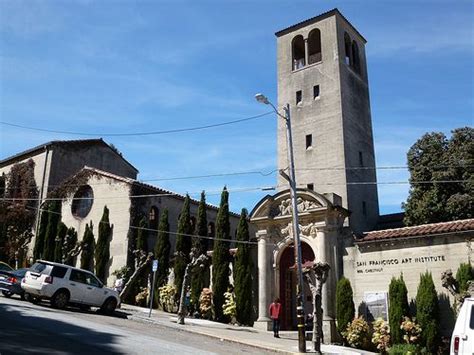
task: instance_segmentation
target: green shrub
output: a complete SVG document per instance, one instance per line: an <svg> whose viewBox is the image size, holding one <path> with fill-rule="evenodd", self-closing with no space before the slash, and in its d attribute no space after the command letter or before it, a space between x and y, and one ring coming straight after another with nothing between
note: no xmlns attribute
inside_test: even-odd
<svg viewBox="0 0 474 355"><path fill-rule="evenodd" d="M460 292L465 292L467 289L467 282L473 280L474 280L474 270L470 263L461 263L456 273L456 279L459 285Z"/></svg>
<svg viewBox="0 0 474 355"><path fill-rule="evenodd" d="M336 295L336 311L337 329L340 334L345 338L344 334L348 326L354 318L355 314L355 309L353 299L353 293L352 288L350 282L347 278L343 277L337 282Z"/></svg>
<svg viewBox="0 0 474 355"><path fill-rule="evenodd" d="M399 278L392 278L389 287L389 323L391 327L391 340L392 344L399 344L403 342L402 337L402 333L400 327L401 322L403 321L404 317L409 316L409 308L407 296L407 289L404 281L402 276Z"/></svg>
<svg viewBox="0 0 474 355"><path fill-rule="evenodd" d="M421 344L426 347L429 352L436 353L438 342L438 335L439 313L438 299L431 273L427 272L427 273L420 275L420 285L419 283L416 299L416 318L422 330L421 335Z"/></svg>
<svg viewBox="0 0 474 355"><path fill-rule="evenodd" d="M391 355L413 355L422 354L422 353L418 346L413 344L396 344L389 349L388 354Z"/></svg>

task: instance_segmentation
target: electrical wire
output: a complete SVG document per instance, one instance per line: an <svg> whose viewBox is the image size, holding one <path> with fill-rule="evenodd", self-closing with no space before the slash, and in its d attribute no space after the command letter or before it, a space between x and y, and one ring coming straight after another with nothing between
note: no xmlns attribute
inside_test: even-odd
<svg viewBox="0 0 474 355"><path fill-rule="evenodd" d="M22 125L17 124L9 122L1 121L0 120L0 124L13 127L30 130L36 131L70 135L87 136L117 137L158 135L174 133L194 131L201 130L235 124L260 118L267 116L274 113L273 111L269 111L269 112L240 119L213 124L192 127L158 131L141 132L123 133L102 133L80 132L46 129Z"/></svg>

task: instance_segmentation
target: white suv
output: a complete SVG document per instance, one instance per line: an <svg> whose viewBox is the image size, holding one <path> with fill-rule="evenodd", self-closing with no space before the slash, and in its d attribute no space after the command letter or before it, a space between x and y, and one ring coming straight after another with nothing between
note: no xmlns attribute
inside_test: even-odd
<svg viewBox="0 0 474 355"><path fill-rule="evenodd" d="M22 281L21 286L25 291L26 298L33 302L37 302L41 299L50 299L52 306L60 309L64 308L69 304L73 304L78 305L82 308L87 308L91 306L98 307L105 313L110 315L114 312L120 301L118 292L104 286L93 273L85 270L72 267L68 265L46 261L38 260L26 273Z"/></svg>

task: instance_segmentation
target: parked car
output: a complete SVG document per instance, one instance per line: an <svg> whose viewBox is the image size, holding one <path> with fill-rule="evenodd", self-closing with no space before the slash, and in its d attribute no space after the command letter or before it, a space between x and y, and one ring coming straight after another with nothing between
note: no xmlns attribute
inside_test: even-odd
<svg viewBox="0 0 474 355"><path fill-rule="evenodd" d="M24 268L9 272L3 272L0 276L0 289L5 297L10 297L15 294L20 295L22 300L25 298L24 291L21 286L21 282L24 277L26 272L28 269Z"/></svg>
<svg viewBox="0 0 474 355"><path fill-rule="evenodd" d="M0 261L0 271L14 271L14 269L12 267L5 263Z"/></svg>
<svg viewBox="0 0 474 355"><path fill-rule="evenodd" d="M54 308L63 309L69 304L73 305L77 305L83 308L92 307L100 307L101 311L109 315L113 313L120 302L120 300L118 292L104 286L100 280L92 273L86 270L81 269L62 264L46 261L38 260L26 273L21 285L25 293L25 297L33 302L37 302L42 299L50 300L51 304Z"/></svg>
<svg viewBox="0 0 474 355"><path fill-rule="evenodd" d="M451 340L451 344L450 355L469 355L474 354L474 297L466 298L463 303L459 312L452 335Z"/></svg>

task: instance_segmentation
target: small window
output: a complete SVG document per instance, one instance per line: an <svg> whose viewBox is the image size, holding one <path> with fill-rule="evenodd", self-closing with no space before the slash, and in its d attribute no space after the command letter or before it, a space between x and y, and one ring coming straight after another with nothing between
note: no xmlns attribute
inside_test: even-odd
<svg viewBox="0 0 474 355"><path fill-rule="evenodd" d="M87 273L85 276L86 285L87 284L96 287L101 287L101 283L94 275Z"/></svg>
<svg viewBox="0 0 474 355"><path fill-rule="evenodd" d="M315 99L319 98L320 94L320 87L319 85L315 85L314 87L313 85L313 98Z"/></svg>
<svg viewBox="0 0 474 355"><path fill-rule="evenodd" d="M82 272L83 271L76 270L72 269L74 270L71 270L70 279L69 277L70 281L72 281L86 284L86 273Z"/></svg>
<svg viewBox="0 0 474 355"><path fill-rule="evenodd" d="M363 157L363 155L361 151L359 151L359 166L362 167L364 166Z"/></svg>
<svg viewBox="0 0 474 355"><path fill-rule="evenodd" d="M67 268L58 266L54 266L53 268L50 276L60 278L64 278L65 275L67 271Z"/></svg>
<svg viewBox="0 0 474 355"><path fill-rule="evenodd" d="M366 216L367 216L367 208L366 201L363 201L362 204L363 215Z"/></svg>
<svg viewBox="0 0 474 355"><path fill-rule="evenodd" d="M47 264L39 262L37 262L30 268L31 270L37 273L41 273L46 269L47 265Z"/></svg>
<svg viewBox="0 0 474 355"><path fill-rule="evenodd" d="M474 305L472 306L471 307L470 322L470 329L474 329Z"/></svg>
<svg viewBox="0 0 474 355"><path fill-rule="evenodd" d="M307 183L307 188L312 191L314 191L314 184L312 183L308 184Z"/></svg>
<svg viewBox="0 0 474 355"><path fill-rule="evenodd" d="M302 101L302 91L300 90L296 92L296 104L300 104Z"/></svg>
<svg viewBox="0 0 474 355"><path fill-rule="evenodd" d="M312 147L312 134L308 134L310 135L306 135L306 149L308 149Z"/></svg>

